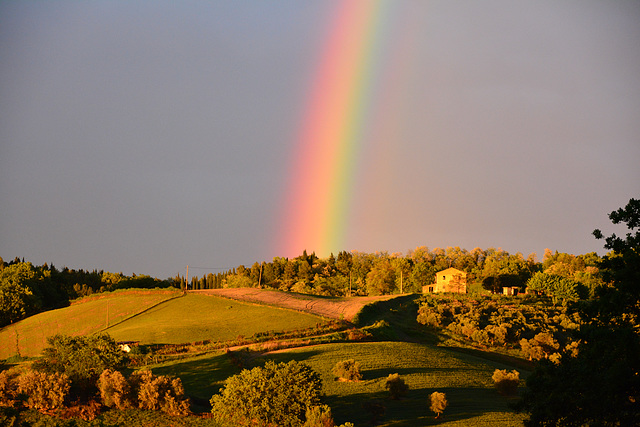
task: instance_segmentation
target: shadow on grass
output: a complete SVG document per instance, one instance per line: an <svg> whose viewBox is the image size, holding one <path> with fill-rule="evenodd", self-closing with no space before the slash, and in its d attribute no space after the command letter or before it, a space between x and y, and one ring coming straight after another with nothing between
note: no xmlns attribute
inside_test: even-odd
<svg viewBox="0 0 640 427"><path fill-rule="evenodd" d="M456 367L448 368L418 367L403 368L393 367L387 368L362 370L363 380L367 381L387 378L389 375L397 373L401 376L407 376L411 374L418 374L452 372L456 372L460 369Z"/></svg>
<svg viewBox="0 0 640 427"><path fill-rule="evenodd" d="M528 371L534 371L536 363L520 358L491 351L492 350L481 350L465 347L443 346L439 346L439 348L448 350L456 353L460 353L473 356L482 359L500 363L506 365L516 367Z"/></svg>
<svg viewBox="0 0 640 427"><path fill-rule="evenodd" d="M303 351L288 352L276 353L270 353L267 355L262 356L262 355L255 359L255 366L262 366L268 360L272 360L276 363L287 362L294 360L298 362L303 362L308 359L323 352L316 350L310 350Z"/></svg>
<svg viewBox="0 0 640 427"><path fill-rule="evenodd" d="M180 378L185 390L185 394L192 400L192 410L195 412L207 412L211 409L209 401L213 395L218 393L223 386L226 379L231 376L239 373L241 370L238 366L234 365L231 358L225 352L186 361L170 363L151 368L155 375L166 375Z"/></svg>
<svg viewBox="0 0 640 427"><path fill-rule="evenodd" d="M500 396L493 390L481 388L468 388L426 388L409 390L406 397L398 400L391 400L386 390L372 393L358 393L345 396L327 396L325 402L331 407L336 423L352 422L356 425L371 425L372 415L365 405L372 402L384 406L384 415L378 424L396 426L437 425L450 422L466 422L473 423L472 419L481 417L485 425L518 425L519 419L508 406L509 400ZM429 395L435 391L445 392L449 404L439 419L435 419L435 415L430 409Z"/></svg>

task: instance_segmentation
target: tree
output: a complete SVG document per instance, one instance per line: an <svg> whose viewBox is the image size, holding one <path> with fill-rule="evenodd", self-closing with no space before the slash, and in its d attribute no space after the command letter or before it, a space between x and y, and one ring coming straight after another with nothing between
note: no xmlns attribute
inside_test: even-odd
<svg viewBox="0 0 640 427"><path fill-rule="evenodd" d="M561 300L564 306L569 302L579 300L579 284L573 280L568 278L553 274L537 272L527 281L527 288L540 294L550 296L554 305Z"/></svg>
<svg viewBox="0 0 640 427"><path fill-rule="evenodd" d="M395 271L395 284L396 288L400 290L401 293L406 293L409 287L409 280L408 280L411 267L407 258L398 255L391 258L390 262Z"/></svg>
<svg viewBox="0 0 640 427"><path fill-rule="evenodd" d="M72 337L59 334L48 338L48 347L43 350L43 357L34 363L34 369L50 373L63 373L68 376L76 390L80 393L81 397L86 396L94 387L101 373L106 369L117 369L123 367L125 360L125 356L116 343L109 335L105 334L84 337L80 336Z"/></svg>
<svg viewBox="0 0 640 427"><path fill-rule="evenodd" d="M408 386L398 373L390 374L387 379L385 384L385 388L389 390L390 396L393 400L397 400L403 397L407 394L409 388Z"/></svg>
<svg viewBox="0 0 640 427"><path fill-rule="evenodd" d="M410 290L417 292L422 292L422 286L424 286L434 282L435 278L435 270L429 261L419 261L414 264L412 271L409 276Z"/></svg>
<svg viewBox="0 0 640 427"><path fill-rule="evenodd" d="M30 284L36 276L36 271L31 263L24 263L20 262L9 266L0 271L0 327L14 322L20 320L36 311L37 302Z"/></svg>
<svg viewBox="0 0 640 427"><path fill-rule="evenodd" d="M383 295L390 294L395 288L395 270L391 264L390 260L386 257L377 259L372 268L366 277L368 291L369 295Z"/></svg>
<svg viewBox="0 0 640 427"><path fill-rule="evenodd" d="M322 387L320 375L314 371L306 364L294 361L276 364L272 361L268 361L265 366L243 371L227 379L225 386L218 394L213 396L211 400L213 417L223 425L236 426L302 426L305 420L305 414L308 409L318 405Z"/></svg>
<svg viewBox="0 0 640 427"><path fill-rule="evenodd" d="M358 381L362 379L362 375L360 371L360 364L353 359L342 361L337 362L333 369L333 373L339 378L348 381Z"/></svg>
<svg viewBox="0 0 640 427"><path fill-rule="evenodd" d="M435 392L431 393L430 398L430 410L436 414L436 420L442 414L448 405L448 401L447 401L445 393L435 391Z"/></svg>
<svg viewBox="0 0 640 427"><path fill-rule="evenodd" d="M502 370L496 369L492 375L492 379L497 390L501 395L510 396L515 395L520 381L519 373L516 369L509 372L506 370Z"/></svg>
<svg viewBox="0 0 640 427"><path fill-rule="evenodd" d="M640 312L640 232L636 231L623 238L614 234L606 238L605 248L613 251L602 259L600 266L603 272L603 279L610 285L597 288L596 299L582 304L581 315L585 319L579 331L580 342L577 347L577 354L565 351L556 363L543 359L527 380L527 388L518 409L530 413L526 426L576 426L591 425L614 426L640 425L640 334L638 321ZM614 224L623 223L632 231L640 227L640 201L631 199L627 206L611 213L609 217ZM603 238L601 230L594 230L595 238Z"/></svg>
<svg viewBox="0 0 640 427"><path fill-rule="evenodd" d="M503 286L522 286L530 276L532 267L531 263L525 260L523 256L519 253L512 255L501 249L490 248L486 251L481 270L477 274L479 279L482 280L483 287L494 292L499 292Z"/></svg>

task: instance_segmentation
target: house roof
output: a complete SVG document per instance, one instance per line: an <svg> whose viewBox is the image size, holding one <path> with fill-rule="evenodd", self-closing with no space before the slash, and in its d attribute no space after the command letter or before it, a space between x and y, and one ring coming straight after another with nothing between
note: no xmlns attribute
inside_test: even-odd
<svg viewBox="0 0 640 427"><path fill-rule="evenodd" d="M440 271L436 274L440 274L444 273L449 274L454 274L466 276L467 273L458 269L451 267L450 268Z"/></svg>

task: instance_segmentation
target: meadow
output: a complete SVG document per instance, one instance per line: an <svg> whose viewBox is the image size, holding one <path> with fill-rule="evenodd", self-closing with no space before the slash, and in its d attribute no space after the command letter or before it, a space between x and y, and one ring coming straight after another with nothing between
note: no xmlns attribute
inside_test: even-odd
<svg viewBox="0 0 640 427"><path fill-rule="evenodd" d="M495 391L491 377L495 369L513 369L513 367L448 349L444 349L425 344L402 342L364 342L328 344L280 351L258 355L240 351L240 356L249 367L261 365L269 359L279 362L293 360L306 362L322 376L325 401L331 408L337 423L352 422L357 426L369 424L370 415L362 405L366 402L377 402L386 408L385 416L379 425L393 426L438 425L442 426L485 425L517 426L522 424L523 416L515 413L507 406L516 398L505 398ZM239 368L230 363L230 358L221 352L188 360L167 363L150 367L155 374L179 376L182 380L186 393L202 404L222 387L227 376L239 372ZM363 380L358 382L341 382L331 372L337 361L353 359L360 363ZM384 387L386 378L393 373L399 373L410 388L406 397L397 401L389 399L387 391ZM428 396L434 391L446 392L449 403L443 417L437 420L429 409ZM521 378L528 373L521 370Z"/></svg>
<svg viewBox="0 0 640 427"><path fill-rule="evenodd" d="M117 324L126 320L164 302L180 297L182 293L177 290L123 290L107 293L96 294L73 301L70 306L40 313L0 329L0 359L6 359L13 356L32 357L38 355L47 344L46 338L59 333L72 336L81 335L87 335L103 331L111 325Z"/></svg>
<svg viewBox="0 0 640 427"><path fill-rule="evenodd" d="M259 332L301 329L312 327L324 320L320 317L285 309L225 299L201 294L189 293L185 296L154 307L125 322L113 326L105 330L117 341L138 341L145 344L180 344L206 340L215 341L227 341L242 337L250 337Z"/></svg>

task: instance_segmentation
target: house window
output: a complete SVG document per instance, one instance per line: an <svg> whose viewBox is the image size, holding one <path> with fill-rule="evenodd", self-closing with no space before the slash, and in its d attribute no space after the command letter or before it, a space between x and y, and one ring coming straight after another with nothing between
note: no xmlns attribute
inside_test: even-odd
<svg viewBox="0 0 640 427"><path fill-rule="evenodd" d="M445 280L446 278L446 276L442 276L442 280Z"/></svg>

